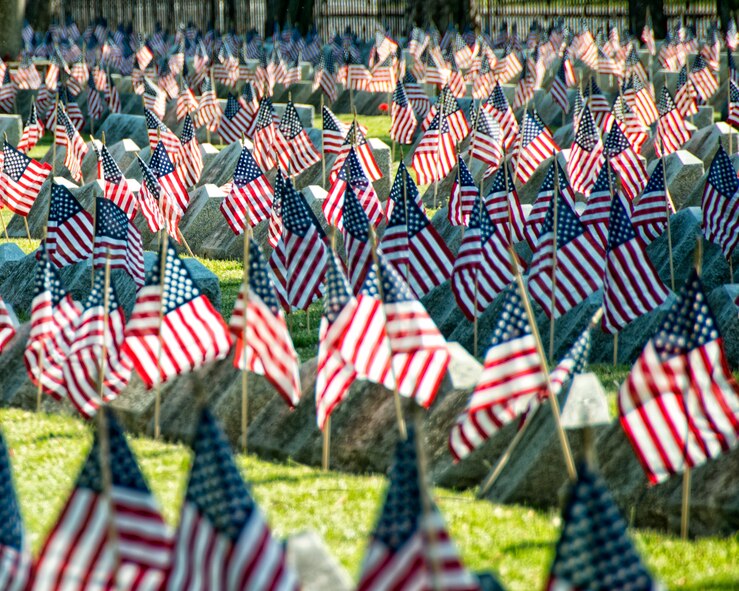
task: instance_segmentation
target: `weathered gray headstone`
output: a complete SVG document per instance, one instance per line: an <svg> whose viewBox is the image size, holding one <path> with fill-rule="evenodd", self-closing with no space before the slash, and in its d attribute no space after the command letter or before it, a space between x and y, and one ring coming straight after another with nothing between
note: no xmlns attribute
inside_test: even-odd
<svg viewBox="0 0 739 591"><path fill-rule="evenodd" d="M354 583L349 575L327 548L319 534L313 531L307 531L291 535L287 541L287 564L297 575L300 586L304 591L321 591L330 589L336 591L349 591L354 588Z"/></svg>
<svg viewBox="0 0 739 591"><path fill-rule="evenodd" d="M111 114L106 119L102 126L96 132L95 137L100 140L105 132L106 143L110 145L128 138L140 147L148 146L148 136L145 117L142 115L120 114Z"/></svg>
<svg viewBox="0 0 739 591"><path fill-rule="evenodd" d="M665 174L667 182L667 186L676 209L680 209L687 206L699 204L692 201L692 194L704 173L704 164L700 159L686 149L682 149L665 156ZM657 163L657 159L648 164L647 171L651 175Z"/></svg>
<svg viewBox="0 0 739 591"><path fill-rule="evenodd" d="M21 137L23 128L23 121L20 115L12 114L0 114L0 136L1 138L3 133L7 134L7 139L9 143L15 146L17 145Z"/></svg>

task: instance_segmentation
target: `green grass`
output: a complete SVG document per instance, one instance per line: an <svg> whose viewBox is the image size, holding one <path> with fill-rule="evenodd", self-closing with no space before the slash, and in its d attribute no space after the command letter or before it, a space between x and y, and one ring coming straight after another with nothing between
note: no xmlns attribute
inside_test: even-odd
<svg viewBox="0 0 739 591"><path fill-rule="evenodd" d="M276 534L281 537L310 528L321 533L332 552L353 576L357 575L369 532L375 520L386 484L384 478L376 475L351 475L321 471L292 463L280 464L264 462L252 456L239 455L237 461L245 478L252 483L254 495L266 514ZM494 570L509 590L542 589L560 525L558 512L537 511L521 506L502 506L475 500L471 492L462 493L436 488L435 495L466 564L474 570ZM90 427L79 419L4 409L0 411L0 422L8 441L22 511L32 548L37 552L63 505L91 442ZM736 567L739 562L739 538L707 538L686 543L672 536L636 529L632 534L651 569L672 589L736 589L738 583ZM187 447L131 437L130 442L168 523L176 525L190 457Z"/></svg>

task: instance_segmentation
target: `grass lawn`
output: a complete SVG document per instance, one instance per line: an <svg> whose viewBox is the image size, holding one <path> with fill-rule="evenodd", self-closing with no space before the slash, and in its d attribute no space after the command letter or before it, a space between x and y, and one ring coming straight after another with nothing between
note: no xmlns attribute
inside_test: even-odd
<svg viewBox="0 0 739 591"><path fill-rule="evenodd" d="M277 464L242 455L237 458L244 477L252 483L254 493L277 535L284 536L309 528L316 530L323 536L331 551L353 576L357 576L369 532L375 520L386 484L384 478L376 475L358 476L332 472L326 473L296 464ZM522 506L501 506L475 500L472 493L435 489L435 495L467 565L474 570L494 570L508 589L522 591L542 588L560 526L559 513L536 511ZM11 451L17 489L32 548L37 552L67 496L91 442L91 430L79 419L31 413L14 409L1 409L0 421ZM638 530L632 533L651 569L672 589L735 590L739 584L739 539L704 539L686 543L673 536ZM130 442L169 523L176 526L189 463L187 447L131 437Z"/></svg>

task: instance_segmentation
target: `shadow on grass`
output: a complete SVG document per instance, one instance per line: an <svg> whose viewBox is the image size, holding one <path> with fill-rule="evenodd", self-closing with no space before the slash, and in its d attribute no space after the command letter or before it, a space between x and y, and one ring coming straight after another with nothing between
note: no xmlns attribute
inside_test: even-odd
<svg viewBox="0 0 739 591"><path fill-rule="evenodd" d="M514 544L510 544L502 548L503 553L514 553L539 550L550 550L553 546L553 542L544 540L529 540Z"/></svg>
<svg viewBox="0 0 739 591"><path fill-rule="evenodd" d="M685 586L674 587L683 591L704 591L709 589L713 591L737 591L739 588L739 578L732 581L705 581Z"/></svg>

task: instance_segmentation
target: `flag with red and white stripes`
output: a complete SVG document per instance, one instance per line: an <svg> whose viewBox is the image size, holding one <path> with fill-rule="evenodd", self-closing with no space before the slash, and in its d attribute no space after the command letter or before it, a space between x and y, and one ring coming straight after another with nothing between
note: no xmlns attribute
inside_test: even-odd
<svg viewBox="0 0 739 591"><path fill-rule="evenodd" d="M404 197L414 201L423 212L425 210L422 198L417 186L414 181L404 163L401 161L398 166L397 172L386 203L386 218L388 219L392 216L392 212L397 203L401 203Z"/></svg>
<svg viewBox="0 0 739 591"><path fill-rule="evenodd" d="M205 406L200 415L194 438L193 449L194 454L174 545L172 564L167 583L168 591L189 591L201 585L208 588L229 590L244 589L269 589L275 591L297 591L299 586L296 576L287 564L285 546L272 536L265 518L242 479L239 468L234 459L228 439L209 410ZM204 553L204 547L212 550Z"/></svg>
<svg viewBox="0 0 739 591"><path fill-rule="evenodd" d="M148 271L145 284L139 291L126 330L124 354L128 356L147 388L151 388L177 375L192 371L210 362L225 358L230 351L231 341L227 326L208 298L201 291L193 279L187 267L177 255L174 243L170 240L162 245L165 250L163 273L158 262Z"/></svg>
<svg viewBox="0 0 739 591"><path fill-rule="evenodd" d="M160 141L157 145L151 157L149 165L152 172L156 175L158 184L168 193L174 198L181 211L184 213L189 203L189 195L181 177L179 169L174 166L173 162L170 158L164 143Z"/></svg>
<svg viewBox="0 0 739 591"><path fill-rule="evenodd" d="M572 205L560 193L556 200L552 199L543 224L538 242L531 261L528 278L528 285L531 296L539 304L549 317L557 318L585 299L592 293L601 288L606 254L597 239L578 217ZM555 206L557 209L555 221Z"/></svg>
<svg viewBox="0 0 739 591"><path fill-rule="evenodd" d="M73 338L71 328L81 312L81 307L64 289L55 266L51 262L42 246L41 254L36 266L33 298L31 304L31 327L24 354L24 362L30 381L36 386L41 382L43 391L60 401L64 394L64 382L61 368Z"/></svg>
<svg viewBox="0 0 739 591"><path fill-rule="evenodd" d="M411 144L418 124L413 108L410 104L402 81L398 81L392 96L390 136L392 141L402 144Z"/></svg>
<svg viewBox="0 0 739 591"><path fill-rule="evenodd" d="M242 283L229 324L229 328L235 342L234 365L237 369L246 370L264 376L272 385L290 407L296 406L300 398L300 386L298 357L288 330L284 315L276 295L272 279L266 261L258 244L250 238L248 285Z"/></svg>
<svg viewBox="0 0 739 591"><path fill-rule="evenodd" d="M14 213L23 217L27 216L52 168L49 163L40 163L22 153L5 141L3 150L2 171L0 178L0 204L6 206Z"/></svg>
<svg viewBox="0 0 739 591"><path fill-rule="evenodd" d="M106 145L93 140L92 145L98 156L98 166L99 180L104 181L103 189L104 197L111 201L124 211L130 221L134 220L138 206L136 197L130 186L128 180L124 177L120 168L111 155Z"/></svg>
<svg viewBox="0 0 739 591"><path fill-rule="evenodd" d="M480 108L475 118L468 151L469 157L480 161L487 165L489 169L496 170L500 165L503 159L503 143L504 139L502 129L500 125L486 109Z"/></svg>
<svg viewBox="0 0 739 591"><path fill-rule="evenodd" d="M403 80L403 82L408 99L418 119L423 120L426 116L430 108L430 102L428 96L424 91L411 72L407 72Z"/></svg>
<svg viewBox="0 0 739 591"><path fill-rule="evenodd" d="M421 303L413 296L409 287L380 250L377 254L377 267L380 271L381 289L378 280L378 274L375 266L371 267L360 297L365 305L370 304L369 298L382 303L387 321L387 333L392 353L392 368L400 394L413 399L420 405L427 409L433 403L439 386L446 372L450 359L446 341Z"/></svg>
<svg viewBox="0 0 739 591"><path fill-rule="evenodd" d="M422 136L415 149L412 159L412 165L416 172L418 184L425 185L444 179L453 169L455 162L456 149L451 131L446 118L436 113L431 123Z"/></svg>
<svg viewBox="0 0 739 591"><path fill-rule="evenodd" d="M620 125L614 122L604 140L604 154L610 165L619 175L624 193L632 200L638 196L647 184L648 179L645 165L639 158L630 142L624 133Z"/></svg>
<svg viewBox="0 0 739 591"><path fill-rule="evenodd" d="M467 225L475 203L479 196L479 191L470 171L462 158L458 155L457 162L458 170L456 178L451 190L449 199L447 215L450 223L456 226L460 225L465 226Z"/></svg>
<svg viewBox="0 0 739 591"><path fill-rule="evenodd" d="M1 297L0 298L0 354L16 334L17 320Z"/></svg>
<svg viewBox="0 0 739 591"><path fill-rule="evenodd" d="M71 265L85 260L91 256L94 232L92 215L85 210L66 186L52 182L48 221L45 245L49 259L59 268Z"/></svg>
<svg viewBox="0 0 739 591"><path fill-rule="evenodd" d="M93 268L103 268L106 264L106 260L110 258L110 269L120 268L127 272L138 287L143 286L145 279L144 256L140 232L123 210L107 198L97 198L95 213L96 217L93 250Z"/></svg>
<svg viewBox="0 0 739 591"><path fill-rule="evenodd" d="M350 126L340 121L338 118L328 107L324 106L322 110L322 133L323 151L327 154L338 154L349 131Z"/></svg>
<svg viewBox="0 0 739 591"><path fill-rule="evenodd" d="M180 151L180 161L178 169L185 187L192 187L198 183L203 169L203 161L202 156L195 132L191 117L187 114L184 121L180 139L181 146Z"/></svg>
<svg viewBox="0 0 739 591"><path fill-rule="evenodd" d="M292 177L300 174L321 160L321 157L303 126L293 102L288 101L279 125L275 133L275 146L278 162L285 173Z"/></svg>
<svg viewBox="0 0 739 591"><path fill-rule="evenodd" d="M422 210L412 198L409 199L407 193L395 197L395 205L379 245L386 259L406 281L416 297L421 298L434 288L450 278L453 265L453 256L448 247Z"/></svg>
<svg viewBox="0 0 739 591"><path fill-rule="evenodd" d="M140 210L148 225L150 232L155 233L166 227L169 235L178 240L179 236L178 224L182 216L182 211L173 196L159 185L156 177L149 167L141 158L136 156L142 173L142 181L138 199Z"/></svg>
<svg viewBox="0 0 739 591"><path fill-rule="evenodd" d="M102 404L110 402L116 398L129 382L132 368L130 361L121 355L121 349L124 341L125 319L124 312L118 301L115 288L111 281L106 294L104 275L104 271L98 270L90 293L83 306L82 312L72 327L74 334L63 368L63 372L66 388L66 397L84 418L88 419L94 416ZM102 387L102 399L99 397ZM123 213L123 219L127 222Z"/></svg>
<svg viewBox="0 0 739 591"><path fill-rule="evenodd" d="M603 282L603 310L602 328L606 333L616 334L634 320L654 310L665 302L670 293L660 279L646 253L645 245L637 235L631 222L629 214L629 206L621 195L615 195L611 207L609 224L608 245L605 262L605 276Z"/></svg>
<svg viewBox="0 0 739 591"><path fill-rule="evenodd" d="M534 251L540 236L542 225L546 218L555 190L555 183L559 194L563 196L573 209L575 205L575 195L567 180L566 176L560 164L553 161L550 166L538 192L537 197L526 219L526 225L524 231L525 236L530 248Z"/></svg>
<svg viewBox="0 0 739 591"><path fill-rule="evenodd" d="M719 83L716 77L709 67L707 62L703 56L699 54L693 62L689 76L693 82L696 91L702 103L707 104L711 98L719 89Z"/></svg>
<svg viewBox="0 0 739 591"><path fill-rule="evenodd" d="M101 433L96 429L92 447L78 476L73 490L45 541L35 566L35 578L31 589L38 591L56 588L80 591L92 588L124 589L141 591L162 588L172 559L173 538L171 529L167 525L127 442L124 432L111 412L106 412L107 459L101 459ZM109 491L104 487L103 465L108 467L112 483Z"/></svg>
<svg viewBox="0 0 739 591"><path fill-rule="evenodd" d="M149 143L152 154L160 142L163 143L174 164L179 162L182 145L176 134L172 131L150 110L146 108L145 115Z"/></svg>
<svg viewBox="0 0 739 591"><path fill-rule="evenodd" d="M725 257L730 259L739 240L739 180L730 157L720 144L710 166L702 200L702 222L703 232L707 239L720 246Z"/></svg>
<svg viewBox="0 0 739 591"><path fill-rule="evenodd" d="M197 116L196 113L198 109L198 103L191 89L187 86L183 86L181 89L177 98L176 107L176 116L178 121L183 120L186 115Z"/></svg>
<svg viewBox="0 0 739 591"><path fill-rule="evenodd" d="M251 119L246 111L233 94L229 93L227 99L226 106L220 121L218 128L218 133L224 143L229 144L240 140L249 132L251 124Z"/></svg>
<svg viewBox="0 0 739 591"><path fill-rule="evenodd" d="M490 190L485 199L485 206L492 223L500 227L508 244L515 244L525 239L525 219L512 176L507 163L503 164L495 173Z"/></svg>
<svg viewBox="0 0 739 591"><path fill-rule="evenodd" d="M697 101L698 96L692 80L688 75L687 70L687 65L683 65L678 75L674 100L677 107L683 117L690 117L698 112Z"/></svg>
<svg viewBox="0 0 739 591"><path fill-rule="evenodd" d="M654 484L667 480L671 475L699 466L736 446L739 439L739 387L732 376L725 353L723 339L700 278L694 271L668 311L655 334L645 347L619 392L618 405L620 422L650 482Z"/></svg>
<svg viewBox="0 0 739 591"><path fill-rule="evenodd" d="M527 410L531 402L543 394L546 388L546 370L537 349L536 342L518 289L515 285L508 288L493 334L491 345L486 354L482 373L464 412L458 417L449 437L449 447L455 462L464 459L494 434Z"/></svg>
<svg viewBox="0 0 739 591"><path fill-rule="evenodd" d="M255 121L255 130L253 136L253 154L256 161L259 166L263 171L267 172L277 165L277 159L275 154L276 144L276 134L275 115L272 103L270 98L266 96L261 99Z"/></svg>
<svg viewBox="0 0 739 591"><path fill-rule="evenodd" d="M559 149L550 131L543 122L536 111L526 111L516 147L515 159L516 163L516 176L521 183L526 183L531 177L539 166L547 159L554 156Z"/></svg>
<svg viewBox="0 0 739 591"><path fill-rule="evenodd" d="M635 231L644 243L648 244L662 234L667 225L669 216L675 213L675 209L665 184L664 175L663 160L659 159L645 188L632 212L631 221Z"/></svg>
<svg viewBox="0 0 739 591"><path fill-rule="evenodd" d="M614 121L613 125L619 125L624 134L632 145L636 153L640 154L643 146L649 137L649 130L631 108L626 100L621 96L616 98L612 111L614 117Z"/></svg>
<svg viewBox="0 0 739 591"><path fill-rule="evenodd" d="M442 589L446 591L481 591L479 580L464 567L456 547L447 530L442 515L427 490L420 471L415 429L409 427L407 439L398 441L389 475L389 483L381 513L371 535L369 545L362 564L357 591L379 591L409 589Z"/></svg>
<svg viewBox="0 0 739 591"><path fill-rule="evenodd" d="M83 177L81 168L82 160L89 150L87 146L77 130L70 121L61 103L58 103L57 112L55 134L55 143L66 148L64 163L74 180L78 183L83 183Z"/></svg>
<svg viewBox="0 0 739 591"><path fill-rule="evenodd" d="M676 106L668 89L664 85L661 91L658 107L659 117L656 129L654 141L655 151L657 157L666 156L680 149L690 137L690 132L682 115Z"/></svg>
<svg viewBox="0 0 739 591"><path fill-rule="evenodd" d="M221 203L220 210L233 232L237 235L243 233L247 222L253 227L262 221L269 218L272 207L273 190L267 178L257 164L249 149L244 144L240 156L233 174L230 193Z"/></svg>
<svg viewBox="0 0 739 591"><path fill-rule="evenodd" d="M284 179L284 188L280 193L280 213L282 225L281 237L270 258L270 264L276 279L276 288L284 306L289 306L296 309L307 309L311 302L321 296L328 251L325 235L318 220L302 194L296 190L289 179Z"/></svg>
<svg viewBox="0 0 739 591"><path fill-rule="evenodd" d="M353 290L357 294L363 285L373 261L373 243L370 238L370 223L365 211L351 186L347 186L343 199L342 208L342 233L346 255L346 261L348 276Z"/></svg>
<svg viewBox="0 0 739 591"><path fill-rule="evenodd" d="M623 94L624 98L634 112L645 126L651 126L659 117L659 113L653 96L648 87L643 84L640 78L633 74L625 79L623 87Z"/></svg>
<svg viewBox="0 0 739 591"><path fill-rule="evenodd" d="M733 80L729 80L729 93L726 122L730 125L737 127L739 127L739 87Z"/></svg>
<svg viewBox="0 0 739 591"><path fill-rule="evenodd" d="M607 250L608 240L608 231L611 208L612 196L617 193L616 179L612 168L607 161L601 169L579 219L591 232L597 239L603 250Z"/></svg>
<svg viewBox="0 0 739 591"><path fill-rule="evenodd" d="M31 104L30 112L17 147L20 152L27 153L33 148L44 135L44 126L37 113L36 101Z"/></svg>
<svg viewBox="0 0 739 591"><path fill-rule="evenodd" d="M322 209L329 224L342 230L343 218L343 204L345 191L351 187L373 226L377 227L384 219L382 207L378 196L364 169L356 150L352 146L322 205Z"/></svg>
<svg viewBox="0 0 739 591"><path fill-rule="evenodd" d="M489 214L478 193L474 199L470 217L454 262L451 279L451 287L458 305L467 318L472 320L486 310L494 300L514 279L509 251L509 243L500 226L496 226L491 222Z"/></svg>
<svg viewBox="0 0 739 591"><path fill-rule="evenodd" d="M599 172L606 162L603 155L604 149L600 134L591 114L590 108L586 105L580 117L576 133L567 162L567 171L572 187L576 192L588 195L594 184Z"/></svg>
<svg viewBox="0 0 739 591"><path fill-rule="evenodd" d="M350 152L353 149L360 161L368 179L373 182L379 180L383 175L375 159L370 145L366 138L366 127L359 125L355 118L349 129L340 150L337 155L329 175L329 181L333 183Z"/></svg>

